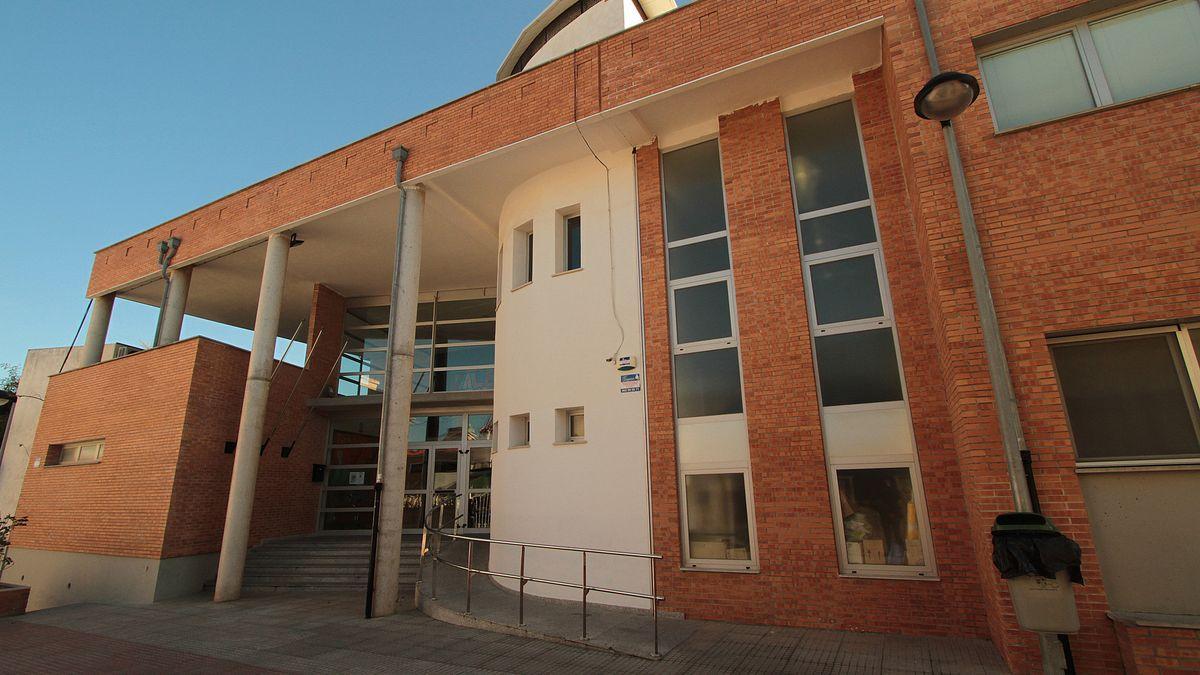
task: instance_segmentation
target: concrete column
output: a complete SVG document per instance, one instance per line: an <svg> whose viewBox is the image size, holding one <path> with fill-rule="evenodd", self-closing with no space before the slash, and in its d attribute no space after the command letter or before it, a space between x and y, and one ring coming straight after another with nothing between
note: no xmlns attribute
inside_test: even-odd
<svg viewBox="0 0 1200 675"><path fill-rule="evenodd" d="M82 351L82 359L81 366L93 365L101 360L116 294L108 294L95 297L92 304L92 312Z"/></svg>
<svg viewBox="0 0 1200 675"><path fill-rule="evenodd" d="M214 596L214 601L220 602L239 599L241 592L267 402L283 295L283 287L290 245L288 234L274 234L268 240L258 304L246 385L241 413Z"/></svg>
<svg viewBox="0 0 1200 675"><path fill-rule="evenodd" d="M399 598L405 479L412 389L415 330L419 284L424 193L420 187L402 187L401 219L398 230L391 299L389 339L389 357L384 395L378 479L385 485L380 497L378 532L373 588L372 617L386 616L396 613Z"/></svg>
<svg viewBox="0 0 1200 675"><path fill-rule="evenodd" d="M166 300L160 311L160 327L157 341L155 346L161 346L177 342L180 337L192 272L192 267L185 267L171 271Z"/></svg>

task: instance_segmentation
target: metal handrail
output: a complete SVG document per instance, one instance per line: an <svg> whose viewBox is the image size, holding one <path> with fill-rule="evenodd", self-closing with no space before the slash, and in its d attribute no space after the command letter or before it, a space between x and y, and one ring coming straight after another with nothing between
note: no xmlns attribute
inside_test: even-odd
<svg viewBox="0 0 1200 675"><path fill-rule="evenodd" d="M518 626L524 626L524 589L526 584L531 582L582 590L582 638L587 641L587 600L589 592L598 592L627 597L651 600L653 629L653 657L659 657L658 615L658 603L666 599L656 593L656 574L655 561L663 558L658 554L608 550L493 539L484 537L458 534L458 518L452 523L455 531L449 533L430 524L431 511L424 519L420 554L423 561L428 552L427 539L430 534L437 535L436 549L431 554L433 563L430 599L437 600L437 571L439 563L466 572L466 615L471 614L471 587L473 575L479 574L518 581ZM588 554L632 558L649 560L651 571L651 594L587 585L587 558ZM531 576L524 574L527 548L581 553L582 584ZM516 547L520 547L520 570L518 574L473 568L473 547L476 542ZM467 561L465 566L442 558L441 553L442 536L467 542ZM438 512L438 523L444 523L445 504L440 504Z"/></svg>

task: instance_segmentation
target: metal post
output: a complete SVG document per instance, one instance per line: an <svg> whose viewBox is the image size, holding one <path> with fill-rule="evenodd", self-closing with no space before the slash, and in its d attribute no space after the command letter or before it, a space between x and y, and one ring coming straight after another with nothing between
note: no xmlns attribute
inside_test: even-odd
<svg viewBox="0 0 1200 675"><path fill-rule="evenodd" d="M290 245L288 234L278 233L270 236L267 245L244 395L243 399L214 595L214 601L219 602L238 599L241 595L245 562L270 383L275 344L283 298L285 276Z"/></svg>
<svg viewBox="0 0 1200 675"><path fill-rule="evenodd" d="M100 363L116 296L115 292L104 295L97 296L93 299L91 319L87 331L83 347L80 365L85 366Z"/></svg>
<svg viewBox="0 0 1200 675"><path fill-rule="evenodd" d="M649 561L651 568L651 584L653 631L653 657L660 657L659 648L658 621L658 598L656 588L656 562L654 558L650 558Z"/></svg>
<svg viewBox="0 0 1200 675"><path fill-rule="evenodd" d="M524 626L524 588L526 583L525 572L525 566L526 548L523 544L520 548L520 568L519 591L519 607L518 626Z"/></svg>
<svg viewBox="0 0 1200 675"><path fill-rule="evenodd" d="M466 571L466 614L470 615L471 609L472 564L473 558L473 540L468 540L468 545Z"/></svg>
<svg viewBox="0 0 1200 675"><path fill-rule="evenodd" d="M587 583L587 551L582 551L582 606L582 635L583 639L587 640L587 596L588 592Z"/></svg>

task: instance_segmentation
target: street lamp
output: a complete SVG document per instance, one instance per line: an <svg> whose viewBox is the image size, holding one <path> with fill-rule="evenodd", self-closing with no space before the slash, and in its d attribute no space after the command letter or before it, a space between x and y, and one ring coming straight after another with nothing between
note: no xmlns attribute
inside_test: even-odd
<svg viewBox="0 0 1200 675"><path fill-rule="evenodd" d="M919 117L945 123L958 116L974 103L979 94L979 84L975 77L968 74L952 71L946 71L936 75L927 82L914 98L914 110Z"/></svg>

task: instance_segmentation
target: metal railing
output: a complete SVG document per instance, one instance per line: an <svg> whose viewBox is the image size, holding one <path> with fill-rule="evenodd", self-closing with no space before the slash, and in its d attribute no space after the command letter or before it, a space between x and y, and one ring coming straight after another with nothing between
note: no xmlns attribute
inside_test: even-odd
<svg viewBox="0 0 1200 675"><path fill-rule="evenodd" d="M422 571L425 557L429 554L433 562L430 595L431 600L437 600L437 573L439 565L445 565L466 572L465 614L471 615L472 577L478 574L518 581L518 627L524 627L525 585L530 582L580 590L582 603L582 639L587 640L588 593L595 592L651 601L653 641L653 657L659 657L658 615L658 603L665 599L656 593L656 578L655 561L663 559L660 554L639 553L501 540L457 533L462 516L455 518L453 532L446 532L444 528L434 528L429 521L432 511L425 519L420 550ZM590 585L587 581L587 561L589 555L644 559L649 561L651 586L649 594ZM581 553L581 583L529 576L525 573L526 550L530 548ZM477 542L483 544L516 547L520 550L520 565L518 574L473 568L474 546ZM466 541L467 553L465 566L442 557L441 549L443 536L455 541ZM444 504L438 508L437 523L444 523ZM431 553L429 545L429 535L436 535L436 545Z"/></svg>

